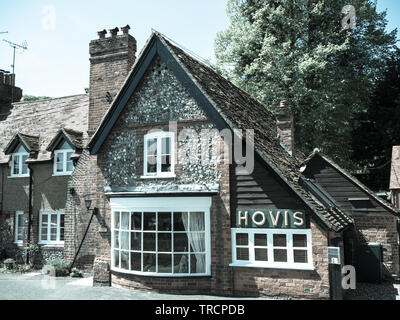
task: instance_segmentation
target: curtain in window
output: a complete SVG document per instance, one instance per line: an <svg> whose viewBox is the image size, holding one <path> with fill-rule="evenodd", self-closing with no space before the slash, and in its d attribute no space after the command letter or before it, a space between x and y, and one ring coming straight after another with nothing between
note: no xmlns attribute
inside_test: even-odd
<svg viewBox="0 0 400 320"><path fill-rule="evenodd" d="M190 225L189 227L188 215L182 215L182 220L189 239L190 244L192 248L195 253L196 259L196 273L205 273L205 255L203 254L206 250L205 249L205 240L204 235L205 225L204 216L204 212L191 212L190 215Z"/></svg>

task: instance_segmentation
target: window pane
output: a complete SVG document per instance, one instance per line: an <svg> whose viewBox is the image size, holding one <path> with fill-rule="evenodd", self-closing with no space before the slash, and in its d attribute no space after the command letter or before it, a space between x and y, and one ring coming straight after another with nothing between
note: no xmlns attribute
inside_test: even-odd
<svg viewBox="0 0 400 320"><path fill-rule="evenodd" d="M173 215L174 223L173 230L176 231L186 231L186 229L184 225L185 222L186 224L188 220L188 216L187 212L174 212Z"/></svg>
<svg viewBox="0 0 400 320"><path fill-rule="evenodd" d="M129 230L129 221L130 213L128 212L122 212L121 215L121 230Z"/></svg>
<svg viewBox="0 0 400 320"><path fill-rule="evenodd" d="M121 269L129 270L129 252L125 252L121 251Z"/></svg>
<svg viewBox="0 0 400 320"><path fill-rule="evenodd" d="M120 212L115 212L114 215L114 227L115 229L119 229L120 227Z"/></svg>
<svg viewBox="0 0 400 320"><path fill-rule="evenodd" d="M247 248L237 248L236 255L237 253L237 260L241 260L248 261L249 259L249 249Z"/></svg>
<svg viewBox="0 0 400 320"><path fill-rule="evenodd" d="M168 137L164 137L166 138L162 138L162 154L165 155L170 155L171 153L170 142L170 138Z"/></svg>
<svg viewBox="0 0 400 320"><path fill-rule="evenodd" d="M19 173L19 167L20 157L18 156L14 156L13 159L13 173L14 175L18 175Z"/></svg>
<svg viewBox="0 0 400 320"><path fill-rule="evenodd" d="M170 254L158 254L158 273L172 273L172 255Z"/></svg>
<svg viewBox="0 0 400 320"><path fill-rule="evenodd" d="M27 174L28 172L28 164L26 162L27 158L28 160L28 155L23 155L22 158L22 174Z"/></svg>
<svg viewBox="0 0 400 320"><path fill-rule="evenodd" d="M143 256L143 264L144 266L143 271L146 272L156 272L156 254L150 253L144 253Z"/></svg>
<svg viewBox="0 0 400 320"><path fill-rule="evenodd" d="M64 241L64 221L65 217L63 213L61 216L60 214L60 226L59 231L60 229L60 241Z"/></svg>
<svg viewBox="0 0 400 320"><path fill-rule="evenodd" d="M274 234L273 237L273 242L274 246L281 247L285 247L287 246L286 235L284 234Z"/></svg>
<svg viewBox="0 0 400 320"><path fill-rule="evenodd" d="M141 271L141 253L131 253L131 270L134 271Z"/></svg>
<svg viewBox="0 0 400 320"><path fill-rule="evenodd" d="M189 273L188 264L188 255L186 254L175 254L174 257L174 273Z"/></svg>
<svg viewBox="0 0 400 320"><path fill-rule="evenodd" d="M172 250L172 235L169 233L159 233L158 236L158 252L171 252Z"/></svg>
<svg viewBox="0 0 400 320"><path fill-rule="evenodd" d="M114 250L114 258L113 263L114 267L120 268L119 267L119 252L118 250Z"/></svg>
<svg viewBox="0 0 400 320"><path fill-rule="evenodd" d="M50 236L50 240L52 241L56 241L57 239L57 219L58 219L57 215L53 214L49 217L51 217Z"/></svg>
<svg viewBox="0 0 400 320"><path fill-rule="evenodd" d="M205 233L203 232L190 232L189 235L190 251L193 252L198 252L196 253L204 252L206 251L205 246Z"/></svg>
<svg viewBox="0 0 400 320"><path fill-rule="evenodd" d="M146 251L156 251L156 234L154 233L144 233L143 236L143 250Z"/></svg>
<svg viewBox="0 0 400 320"><path fill-rule="evenodd" d="M148 156L147 159L147 173L156 173L157 171L157 158L154 156Z"/></svg>
<svg viewBox="0 0 400 320"><path fill-rule="evenodd" d="M294 262L297 263L308 263L307 251L305 250L294 250Z"/></svg>
<svg viewBox="0 0 400 320"><path fill-rule="evenodd" d="M268 246L267 237L267 235L265 234L255 234L254 236L255 246Z"/></svg>
<svg viewBox="0 0 400 320"><path fill-rule="evenodd" d="M171 212L168 212L164 213L158 213L158 231L170 231L171 229Z"/></svg>
<svg viewBox="0 0 400 320"><path fill-rule="evenodd" d="M274 252L274 261L277 262L287 262L287 250L281 249L275 249Z"/></svg>
<svg viewBox="0 0 400 320"><path fill-rule="evenodd" d="M140 251L142 250L141 245L141 233L137 232L133 232L132 234L131 232L131 250Z"/></svg>
<svg viewBox="0 0 400 320"><path fill-rule="evenodd" d="M119 247L119 231L115 231L114 236L114 244L113 244L115 249L118 249Z"/></svg>
<svg viewBox="0 0 400 320"><path fill-rule="evenodd" d="M190 257L190 273L193 274L201 274L206 272L206 255L204 254L191 254Z"/></svg>
<svg viewBox="0 0 400 320"><path fill-rule="evenodd" d="M263 249L257 248L255 250L255 260L258 261L268 261L268 249L262 248Z"/></svg>
<svg viewBox="0 0 400 320"><path fill-rule="evenodd" d="M48 239L48 215L43 214L42 217L41 235L41 240L43 241L47 241Z"/></svg>
<svg viewBox="0 0 400 320"><path fill-rule="evenodd" d="M63 163L64 161L64 153L60 152L59 152L57 153L56 154L56 161L57 165L59 163Z"/></svg>
<svg viewBox="0 0 400 320"><path fill-rule="evenodd" d="M307 247L307 236L305 235L293 235L293 247Z"/></svg>
<svg viewBox="0 0 400 320"><path fill-rule="evenodd" d="M248 234L243 233L240 233L236 234L236 245L243 245L247 246L249 242Z"/></svg>
<svg viewBox="0 0 400 320"><path fill-rule="evenodd" d="M205 231L205 219L204 212L191 212L190 215L190 230L193 231Z"/></svg>
<svg viewBox="0 0 400 320"><path fill-rule="evenodd" d="M156 230L156 213L152 212L145 212L144 215L144 230Z"/></svg>
<svg viewBox="0 0 400 320"><path fill-rule="evenodd" d="M67 170L68 172L72 172L74 169L73 160L72 162L71 157L73 153L74 152L67 152L66 160L67 162Z"/></svg>
<svg viewBox="0 0 400 320"><path fill-rule="evenodd" d="M141 230L142 218L142 213L140 212L133 212L135 213L131 213L131 230Z"/></svg>
<svg viewBox="0 0 400 320"><path fill-rule="evenodd" d="M161 161L161 172L172 172L171 160L171 156L162 156Z"/></svg>
<svg viewBox="0 0 400 320"><path fill-rule="evenodd" d="M63 168L63 163L57 163L56 166L56 172L60 172L59 173L64 171Z"/></svg>
<svg viewBox="0 0 400 320"><path fill-rule="evenodd" d="M129 239L130 233L128 232L120 232L121 248L121 249L125 250L129 250Z"/></svg>
<svg viewBox="0 0 400 320"><path fill-rule="evenodd" d="M174 252L188 252L188 247L189 249L188 242L188 237L186 233L174 233L173 238L174 236Z"/></svg>
<svg viewBox="0 0 400 320"><path fill-rule="evenodd" d="M147 140L147 156L156 156L157 154L157 139L151 139Z"/></svg>

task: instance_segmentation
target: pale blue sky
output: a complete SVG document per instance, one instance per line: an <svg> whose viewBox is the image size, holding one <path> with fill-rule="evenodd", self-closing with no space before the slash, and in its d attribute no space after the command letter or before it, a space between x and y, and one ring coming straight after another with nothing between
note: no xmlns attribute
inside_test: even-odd
<svg viewBox="0 0 400 320"><path fill-rule="evenodd" d="M225 0L120 0L116 1L104 0L66 0L0 0L0 31L8 31L8 34L0 34L0 69L11 70L12 58L12 49L2 39L20 43L27 40L29 50L16 55L16 73L17 85L24 89L24 94L43 95L54 97L83 93L89 82L89 60L88 47L90 40L97 38L97 31L127 25L131 25L131 34L137 39L139 52L142 48L153 28L163 33L204 58L213 58L214 50L214 41L216 33L226 28L228 24L225 8ZM400 28L400 0L378 0L378 10L388 8L389 29Z"/></svg>

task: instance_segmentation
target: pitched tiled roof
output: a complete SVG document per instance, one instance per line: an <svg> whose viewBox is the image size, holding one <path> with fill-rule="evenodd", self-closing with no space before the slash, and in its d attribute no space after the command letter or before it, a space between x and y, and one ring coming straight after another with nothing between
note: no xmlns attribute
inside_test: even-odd
<svg viewBox="0 0 400 320"><path fill-rule="evenodd" d="M335 169L347 179L358 186L359 188L381 205L388 210L393 214L400 217L400 210L396 208L391 204L378 196L371 190L356 178L325 155L321 153L318 149L315 149L311 155L305 160L303 164L307 164L310 160L316 156L320 157Z"/></svg>
<svg viewBox="0 0 400 320"><path fill-rule="evenodd" d="M344 212L331 208L327 209L315 202L307 191L300 186L299 181L301 174L299 170L300 164L304 159L301 153L295 153L294 156L289 155L281 146L277 138L276 123L276 118L264 105L220 75L211 68L195 59L190 55L167 40L163 36L159 35L161 39L177 59L182 66L192 78L192 79L208 98L212 102L214 107L232 129L236 128L244 130L249 129L254 129L255 134L254 141L256 151L281 177L326 224L334 231L340 231L352 224L352 220Z"/></svg>
<svg viewBox="0 0 400 320"><path fill-rule="evenodd" d="M37 147L39 151L38 155L35 161L43 161L51 159L51 153L46 150L50 142L57 134L60 129L67 127L76 132L78 131L83 132L83 141L87 140L88 118L88 112L89 100L87 94L78 95L39 101L15 103L6 119L0 122L0 164L9 162L9 156L4 154L4 150L14 135L18 133L24 137L33 136L38 136Z"/></svg>
<svg viewBox="0 0 400 320"><path fill-rule="evenodd" d="M400 189L400 146L395 146L393 147L392 156L391 168L390 183L390 188L391 190L396 189Z"/></svg>
<svg viewBox="0 0 400 320"><path fill-rule="evenodd" d="M39 136L37 136L29 135L18 132L13 136L9 142L5 147L3 151L7 155L13 152L14 152L15 146L16 148L19 143L22 143L29 153L30 152L38 152L39 150Z"/></svg>
<svg viewBox="0 0 400 320"><path fill-rule="evenodd" d="M64 139L67 139L69 143L77 149L83 149L83 139L82 141L83 136L83 132L74 130L69 128L63 128L58 131L58 132L54 137L49 144L47 148L48 151L51 151L58 146L54 145L57 143L59 137L62 136L66 138Z"/></svg>

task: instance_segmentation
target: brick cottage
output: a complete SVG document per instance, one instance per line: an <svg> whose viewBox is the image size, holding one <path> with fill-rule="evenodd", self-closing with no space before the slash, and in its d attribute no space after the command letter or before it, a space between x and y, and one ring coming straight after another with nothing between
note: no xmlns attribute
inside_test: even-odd
<svg viewBox="0 0 400 320"><path fill-rule="evenodd" d="M332 161L317 150L306 159L294 144L293 116L288 102L284 100L273 115L267 108L158 32L154 32L136 59L136 41L126 25L118 35L118 28L98 33L99 39L90 42L90 86L88 95L60 99L63 103L45 102L15 104L5 122L0 122L0 131L7 132L7 139L0 140L3 150L2 200L1 219L13 225L16 240L30 226L33 236L17 244L22 248L33 242L38 242L44 247L61 246L64 259L75 266L93 268L94 284L164 292L242 296L284 296L297 298L340 299L343 295L341 284L341 265L354 265L361 275L366 266L361 256L366 244L379 242L383 252L383 259L379 266L387 277L399 272L398 234L395 225L400 212L380 198ZM10 194L7 190L18 183L23 190L32 190L32 199L62 195L58 203L49 201L40 205L16 209L19 193ZM53 103L53 111L60 114L58 122L45 123L34 116L47 103ZM35 179L8 178L16 163L24 170L24 162L38 175ZM59 177L51 172L62 166L65 180L58 191L50 183ZM23 120L33 126L12 125L21 118L22 110L32 110L31 118ZM84 117L78 110L68 110L76 103L89 111ZM31 215L28 223L19 224L20 211ZM16 162L11 160L26 151L31 155ZM34 170L35 159L42 166L43 170ZM55 193L41 191L44 185ZM43 231L49 237L41 244ZM46 155L41 163L36 155Z"/></svg>

